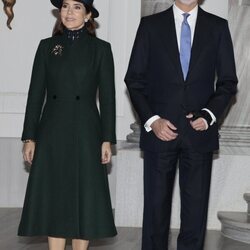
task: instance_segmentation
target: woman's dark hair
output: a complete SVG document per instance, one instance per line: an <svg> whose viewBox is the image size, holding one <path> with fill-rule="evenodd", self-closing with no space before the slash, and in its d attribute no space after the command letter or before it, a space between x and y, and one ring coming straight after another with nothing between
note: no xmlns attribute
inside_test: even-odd
<svg viewBox="0 0 250 250"><path fill-rule="evenodd" d="M96 36L96 33L95 33L97 26L97 24L92 16L91 16L89 20L85 24L85 26L89 34L93 36ZM53 36L61 35L63 32L63 30L65 27L62 22L60 18L60 16L59 15L57 21L53 30ZM80 0L75 0L73 1L79 2L83 4L86 10L86 12L88 15L91 11L91 9L88 5L84 3Z"/></svg>

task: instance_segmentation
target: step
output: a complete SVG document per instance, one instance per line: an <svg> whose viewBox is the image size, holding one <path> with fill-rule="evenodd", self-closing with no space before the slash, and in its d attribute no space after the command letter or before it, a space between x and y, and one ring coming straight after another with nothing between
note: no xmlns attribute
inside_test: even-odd
<svg viewBox="0 0 250 250"><path fill-rule="evenodd" d="M240 241L245 243L250 244L250 216L248 213L244 212L218 212L218 219L221 221L222 227L221 231L224 236L230 238L234 240Z"/></svg>
<svg viewBox="0 0 250 250"><path fill-rule="evenodd" d="M248 213L250 216L250 193L245 193L244 196L244 198L248 205Z"/></svg>

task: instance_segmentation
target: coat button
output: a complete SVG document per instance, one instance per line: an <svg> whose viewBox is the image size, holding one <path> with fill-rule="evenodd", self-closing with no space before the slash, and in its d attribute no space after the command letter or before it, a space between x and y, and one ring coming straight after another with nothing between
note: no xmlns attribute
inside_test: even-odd
<svg viewBox="0 0 250 250"><path fill-rule="evenodd" d="M56 99L58 97L55 95L53 95L53 99Z"/></svg>
<svg viewBox="0 0 250 250"><path fill-rule="evenodd" d="M76 96L76 100L79 100L80 98L80 96Z"/></svg>

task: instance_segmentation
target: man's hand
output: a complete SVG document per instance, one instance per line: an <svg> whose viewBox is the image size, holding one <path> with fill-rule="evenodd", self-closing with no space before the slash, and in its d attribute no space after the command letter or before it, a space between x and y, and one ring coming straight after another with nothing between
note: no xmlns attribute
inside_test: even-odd
<svg viewBox="0 0 250 250"><path fill-rule="evenodd" d="M151 124L151 127L153 131L158 138L163 141L171 141L177 138L178 134L173 131L175 131L178 129L169 121L165 119L159 118Z"/></svg>
<svg viewBox="0 0 250 250"><path fill-rule="evenodd" d="M206 120L204 118L200 117L192 121L191 119L193 118L193 114L191 113L187 115L186 118L190 119L190 123L193 129L197 131L204 131L208 129L208 125Z"/></svg>

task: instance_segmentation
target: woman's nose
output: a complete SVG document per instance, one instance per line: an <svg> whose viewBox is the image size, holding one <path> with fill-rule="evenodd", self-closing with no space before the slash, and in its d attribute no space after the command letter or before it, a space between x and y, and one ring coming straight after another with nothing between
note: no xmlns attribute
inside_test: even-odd
<svg viewBox="0 0 250 250"><path fill-rule="evenodd" d="M71 13L73 12L73 11L71 7L68 7L68 11L66 12Z"/></svg>

